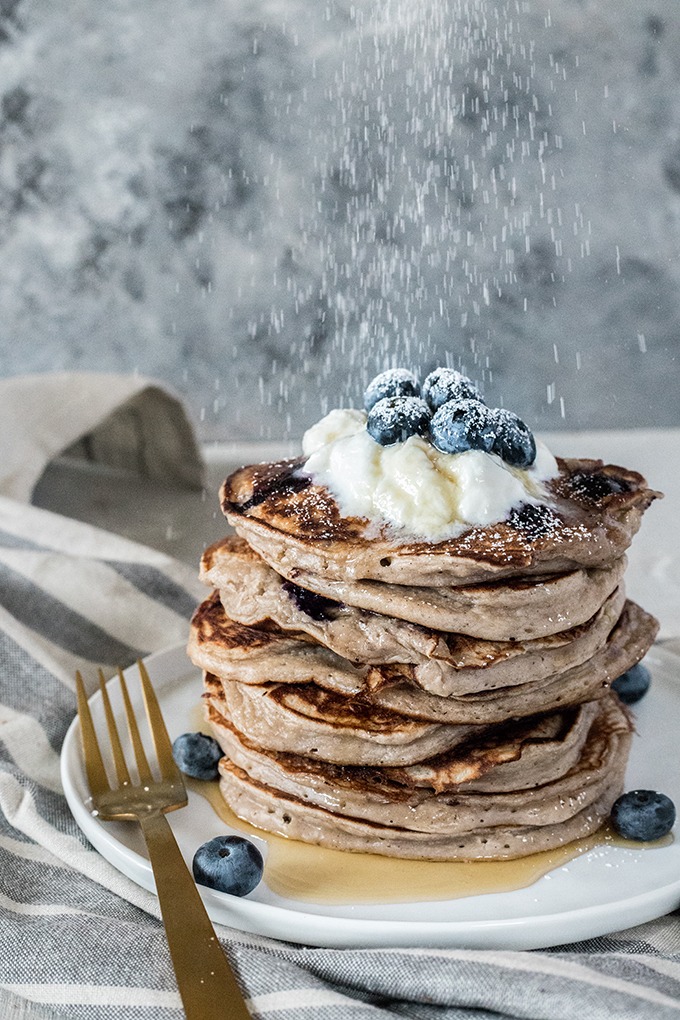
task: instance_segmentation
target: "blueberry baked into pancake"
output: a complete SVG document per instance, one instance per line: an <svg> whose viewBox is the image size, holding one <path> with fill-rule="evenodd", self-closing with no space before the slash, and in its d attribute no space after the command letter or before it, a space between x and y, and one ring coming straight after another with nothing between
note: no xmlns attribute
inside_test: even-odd
<svg viewBox="0 0 680 1020"><path fill-rule="evenodd" d="M221 796L238 816L262 829L328 847L408 858L438 860L515 858L570 842L600 828L622 791L632 729L630 714L610 685L642 660L657 634L656 620L625 596L626 552L650 503L659 496L638 473L593 460L556 459L511 410L488 407L475 383L454 370L441 367L421 382L403 368L376 376L364 393L364 409L333 410L306 433L300 458L240 468L225 481L219 498L233 532L204 552L200 576L212 592L194 614L187 653L203 672L206 719L224 754L219 764Z"/></svg>

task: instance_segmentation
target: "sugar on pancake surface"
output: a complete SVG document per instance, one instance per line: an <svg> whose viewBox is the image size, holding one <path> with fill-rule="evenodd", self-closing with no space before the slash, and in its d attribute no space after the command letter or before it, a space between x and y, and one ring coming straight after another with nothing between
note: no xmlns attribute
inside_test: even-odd
<svg viewBox="0 0 680 1020"><path fill-rule="evenodd" d="M220 496L225 516L237 533L205 550L200 576L213 590L192 619L188 654L204 672L207 718L226 755L220 765L220 791L233 811L257 827L340 849L435 860L512 858L559 845L597 830L621 791L631 734L630 716L609 690L611 682L642 658L656 635L656 621L625 596L625 554L646 509L658 495L638 473L592 460L555 460L514 415L490 409L468 392L438 404L382 399L376 428L374 410L331 413L316 429L305 458L242 468L225 481Z"/></svg>

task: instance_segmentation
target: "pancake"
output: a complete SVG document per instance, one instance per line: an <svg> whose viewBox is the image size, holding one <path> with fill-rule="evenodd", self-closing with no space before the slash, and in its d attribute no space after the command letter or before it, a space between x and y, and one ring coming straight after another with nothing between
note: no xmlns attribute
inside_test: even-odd
<svg viewBox="0 0 680 1020"><path fill-rule="evenodd" d="M604 567L579 569L563 574L538 575L532 578L512 578L480 585L427 588L367 581L331 580L299 570L292 570L289 580L328 598L417 624L492 640L513 641L541 637L570 629L590 619L619 584L624 573L627 560L623 557Z"/></svg>
<svg viewBox="0 0 680 1020"><path fill-rule="evenodd" d="M460 690L455 686L456 671L452 671L445 697L431 691L419 683L419 667L402 665L366 666L352 663L301 636L297 637L271 624L257 628L234 623L227 618L215 594L198 608L192 621L187 651L193 663L204 671L218 675L222 680L259 685L274 682L281 684L310 684L344 695L358 695L382 709L426 721L480 725L501 722L508 718L525 716L600 697L611 682L637 662L645 653L656 635L657 622L632 602L627 603L602 647L591 658L560 673L543 677L527 670L522 683L494 689L482 684L478 691L471 691L468 674L464 673Z"/></svg>
<svg viewBox="0 0 680 1020"><path fill-rule="evenodd" d="M493 581L502 578L562 573L605 565L623 556L640 524L645 509L662 494L650 489L641 474L595 460L558 459L559 476L547 483L550 505L535 506L528 504L515 508L504 522L469 529L457 538L437 543L415 540L361 518L344 517L331 493L303 473L303 458L240 468L227 479L221 489L221 506L229 523L275 570L294 581L299 576L323 578L324 588L308 587L326 594L326 582L371 581L394 585L447 587Z"/></svg>
<svg viewBox="0 0 680 1020"><path fill-rule="evenodd" d="M455 790L463 785L466 789L506 791L531 788L560 778L578 761L593 721L601 710L596 701L491 727L452 727L450 747L444 752L410 765L396 766L387 761L369 762L338 762L317 756L303 755L279 745L291 739L297 743L297 732L265 736L265 745L259 741L260 733L250 728L245 734L239 724L242 720L232 713L229 691L219 691L210 678L206 685L209 705L208 716L212 731L227 755L237 764L244 768L245 747L252 753L258 751L270 757L292 759L318 773L330 769L329 774L343 782L356 775L381 783L387 779L407 789L429 788L438 793ZM335 724L336 735L340 741L345 737L342 725ZM313 722L310 728L312 734L320 728Z"/></svg>
<svg viewBox="0 0 680 1020"><path fill-rule="evenodd" d="M525 683L528 675L541 680L585 661L604 645L623 607L625 595L621 584L587 622L557 634L511 642L493 641L436 630L322 598L283 579L240 539L232 536L206 549L201 562L201 580L220 588L220 599L229 620L270 630L272 623L300 638L303 633L349 661L369 664L412 663L414 682L425 689L444 696ZM216 634L220 628L219 608L204 609L201 621L194 624L199 640L204 629Z"/></svg>
<svg viewBox="0 0 680 1020"><path fill-rule="evenodd" d="M330 578L325 575L313 575L298 567L291 568L284 576L293 583L334 601L431 628L494 640L512 641L535 638L565 631L590 619L619 584L626 567L625 556L605 566L573 570L567 573L542 575L529 578L511 578L479 585L424 587ZM212 582L221 587L218 570L212 570ZM280 573L280 565L270 564Z"/></svg>
<svg viewBox="0 0 680 1020"><path fill-rule="evenodd" d="M537 681L528 673L526 683L496 690L488 690L455 698L451 696L442 697L417 689L411 684L408 672L404 675L404 681L375 689L370 698L382 707L402 711L410 716L474 724L502 723L506 719L576 704L603 696L613 681L643 657L651 645L658 629L657 620L629 600L609 637L606 645L589 660L560 674ZM392 669L392 680L398 679L397 667L387 667ZM382 682L386 679L384 669L379 675Z"/></svg>
<svg viewBox="0 0 680 1020"><path fill-rule="evenodd" d="M359 696L349 697L325 690L313 684L283 685L269 683L258 686L241 684L235 681L220 682L209 674L204 680L210 705L228 719L237 730L258 746L270 750L287 752L338 764L370 765L404 765L418 762L455 747L471 734L479 732L479 727L417 720L381 707Z"/></svg>
<svg viewBox="0 0 680 1020"><path fill-rule="evenodd" d="M395 770L379 770L314 762L299 756L262 750L251 744L212 709L209 719L230 764L245 772L249 778L285 794L335 813L417 831L462 832L499 824L535 824L543 820L563 821L600 796L606 783L614 744L610 739L613 733L627 734L630 722L618 705L610 702L591 705L567 722L564 739L572 743L571 753L561 756L561 768L532 786L524 787L506 781L504 789L495 790L493 797L469 783L451 785L445 790L403 784ZM503 767L494 770L501 788Z"/></svg>
<svg viewBox="0 0 680 1020"><path fill-rule="evenodd" d="M233 621L226 616L218 594L216 592L197 607L191 621L187 652L192 662L201 669L229 680L236 680L242 683L261 684L267 681L279 683L301 683L314 682L321 687L347 694L360 693L366 686L368 667L356 665L313 641L303 632L286 632L271 621L263 621L257 626L249 626Z"/></svg>
<svg viewBox="0 0 680 1020"><path fill-rule="evenodd" d="M346 770L329 770L316 762L311 768L304 761L261 755L246 749L243 760L253 774L226 757L220 762L220 789L225 800L238 816L262 829L331 848L407 858L438 860L502 859L519 857L565 844L594 832L607 818L613 802L621 792L631 732L628 716L613 695L598 710L576 762L561 778L535 787L490 794L468 793L461 787L452 795L423 790L408 790L384 777ZM240 755L234 742L234 757Z"/></svg>

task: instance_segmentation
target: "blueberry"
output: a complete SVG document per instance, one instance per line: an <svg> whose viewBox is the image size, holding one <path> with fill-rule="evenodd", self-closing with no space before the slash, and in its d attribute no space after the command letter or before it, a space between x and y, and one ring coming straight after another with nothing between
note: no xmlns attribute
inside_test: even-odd
<svg viewBox="0 0 680 1020"><path fill-rule="evenodd" d="M428 375L423 385L422 395L431 408L433 412L437 410L444 404L451 400L462 400L471 399L482 401L482 396L480 391L470 379L454 369L439 367Z"/></svg>
<svg viewBox="0 0 680 1020"><path fill-rule="evenodd" d="M366 429L373 439L382 446L387 446L404 441L414 435L427 436L431 417L430 410L424 401L416 397L406 397L402 396L385 398L377 402L368 414Z"/></svg>
<svg viewBox="0 0 680 1020"><path fill-rule="evenodd" d="M384 371L376 376L369 384L364 393L364 408L368 413L378 401L390 397L405 396L420 397L420 385L414 374L407 370L398 368Z"/></svg>
<svg viewBox="0 0 680 1020"><path fill-rule="evenodd" d="M536 444L533 434L526 424L514 413L505 409L498 408L491 411L496 431L496 437L491 451L496 454L509 465L521 468L527 468L534 463L536 456Z"/></svg>
<svg viewBox="0 0 680 1020"><path fill-rule="evenodd" d="M211 780L218 777L218 763L223 754L219 744L211 736L198 732L180 734L173 743L172 750L174 759L179 769L184 773L194 778L205 780Z"/></svg>
<svg viewBox="0 0 680 1020"><path fill-rule="evenodd" d="M450 401L439 408L433 416L430 425L430 435L433 445L439 450L445 453L459 453L472 449L490 452L495 438L494 423L488 408L478 400L468 399L459 401Z"/></svg>
<svg viewBox="0 0 680 1020"><path fill-rule="evenodd" d="M312 619L318 621L333 619L332 612L343 604L299 586L288 580L284 580L281 586L300 611L304 613Z"/></svg>
<svg viewBox="0 0 680 1020"><path fill-rule="evenodd" d="M238 896L245 896L257 886L262 877L264 865L261 853L253 843L244 837L233 835L216 836L200 846L194 856L192 866L193 874L196 882L207 887Z"/></svg>
<svg viewBox="0 0 680 1020"><path fill-rule="evenodd" d="M650 685L651 677L649 669L641 663L637 663L613 682L612 687L622 702L629 705L637 702L645 695Z"/></svg>
<svg viewBox="0 0 680 1020"><path fill-rule="evenodd" d="M617 494L630 491L631 487L627 480L595 471L575 473L569 480L569 485L577 498L585 499L596 503L612 494Z"/></svg>
<svg viewBox="0 0 680 1020"><path fill-rule="evenodd" d="M666 835L674 825L676 812L673 802L667 795L649 790L635 790L624 794L615 801L611 811L611 824L618 834L627 839L642 841L650 841L658 839Z"/></svg>
<svg viewBox="0 0 680 1020"><path fill-rule="evenodd" d="M533 541L554 531L558 527L559 519L551 508L543 504L521 504L512 508L507 519L508 524L514 529L521 532L529 541Z"/></svg>

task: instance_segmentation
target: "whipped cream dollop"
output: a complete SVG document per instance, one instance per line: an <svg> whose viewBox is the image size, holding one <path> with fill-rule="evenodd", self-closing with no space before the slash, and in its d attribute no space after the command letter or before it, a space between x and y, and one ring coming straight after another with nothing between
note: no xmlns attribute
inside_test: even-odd
<svg viewBox="0 0 680 1020"><path fill-rule="evenodd" d="M510 466L496 455L474 450L453 454L442 453L420 436L411 436L404 442L382 447L366 431L366 413L355 409L335 409L307 431L303 437L304 471L333 494L343 515L363 517L377 524L388 524L413 536L433 542L455 537L473 526L484 526L505 520L512 508L523 503L550 503L545 483L558 474L557 462L545 445L537 439L537 458L528 470Z"/></svg>

